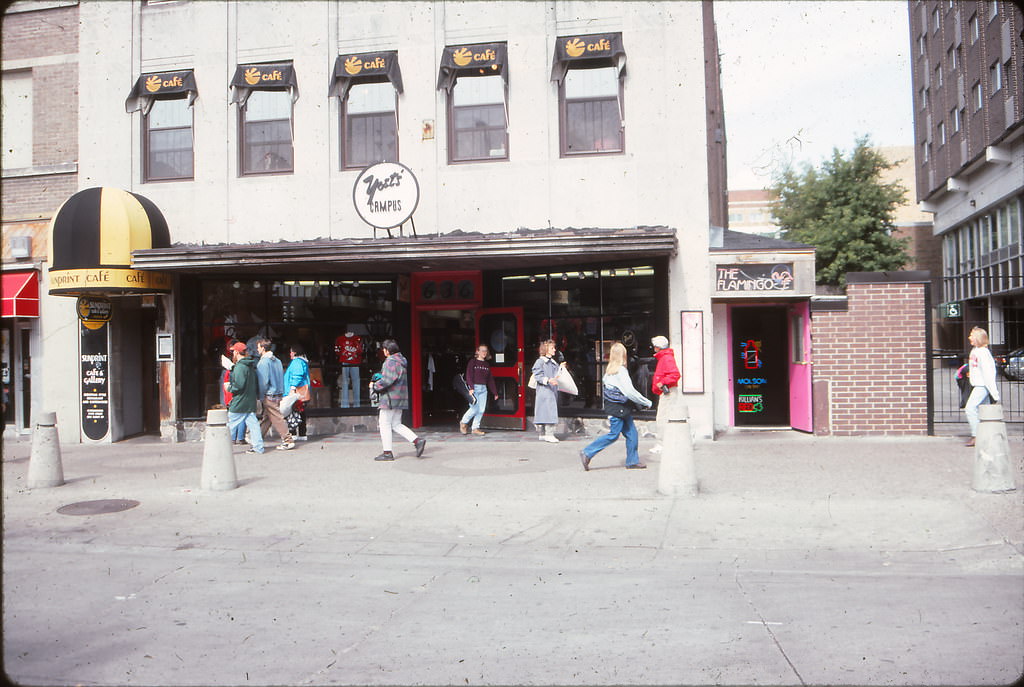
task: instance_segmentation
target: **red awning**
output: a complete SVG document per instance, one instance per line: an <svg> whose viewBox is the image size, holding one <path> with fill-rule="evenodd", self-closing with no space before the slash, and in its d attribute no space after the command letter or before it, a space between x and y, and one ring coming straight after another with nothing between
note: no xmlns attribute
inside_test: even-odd
<svg viewBox="0 0 1024 687"><path fill-rule="evenodd" d="M37 272L34 270L25 272L2 272L2 317L39 317L39 289Z"/></svg>

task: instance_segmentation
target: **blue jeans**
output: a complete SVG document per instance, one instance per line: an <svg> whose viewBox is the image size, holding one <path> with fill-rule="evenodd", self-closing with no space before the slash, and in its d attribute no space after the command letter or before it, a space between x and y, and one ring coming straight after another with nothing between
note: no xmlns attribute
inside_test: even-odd
<svg viewBox="0 0 1024 687"><path fill-rule="evenodd" d="M461 419L461 424L469 424L472 419L472 429L479 429L481 421L485 413L487 402L488 389L486 385L474 384L473 388L473 392L475 399Z"/></svg>
<svg viewBox="0 0 1024 687"><path fill-rule="evenodd" d="M974 437L977 435L977 430L980 423L978 410L978 406L989 401L989 394L987 388L983 386L975 386L972 389L965 407L965 413L969 424L971 436Z"/></svg>
<svg viewBox="0 0 1024 687"><path fill-rule="evenodd" d="M338 378L338 385L340 388L340 408L360 407L360 368L357 366L343 366ZM349 393L350 387L352 392L352 400L350 407Z"/></svg>
<svg viewBox="0 0 1024 687"><path fill-rule="evenodd" d="M245 430L246 428L244 422L239 424L235 427L230 430L230 436L233 441L244 441L245 437Z"/></svg>
<svg viewBox="0 0 1024 687"><path fill-rule="evenodd" d="M599 452L616 441L620 434L624 435L626 440L626 466L639 463L638 446L638 433L631 416L623 419L613 416L609 416L610 429L608 433L598 437L582 450L589 459Z"/></svg>
<svg viewBox="0 0 1024 687"><path fill-rule="evenodd" d="M264 445L263 438L258 419L255 413L235 413L228 411L228 426L230 435L234 436L235 430L244 424L245 428L249 431L253 449L258 453L264 453Z"/></svg>

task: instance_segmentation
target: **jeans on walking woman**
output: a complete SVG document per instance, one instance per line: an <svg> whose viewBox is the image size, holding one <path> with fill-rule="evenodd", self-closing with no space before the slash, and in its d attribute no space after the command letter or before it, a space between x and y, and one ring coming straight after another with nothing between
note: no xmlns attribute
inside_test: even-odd
<svg viewBox="0 0 1024 687"><path fill-rule="evenodd" d="M582 450L588 459L589 459L616 441L620 434L625 437L626 445L626 466L639 464L638 443L638 433L632 416L621 418L614 416L609 416L609 432L598 437Z"/></svg>
<svg viewBox="0 0 1024 687"><path fill-rule="evenodd" d="M471 430L479 430L481 422L486 410L487 402L488 387L484 384L474 384L473 387L474 400L460 420L461 424L468 425L472 422Z"/></svg>

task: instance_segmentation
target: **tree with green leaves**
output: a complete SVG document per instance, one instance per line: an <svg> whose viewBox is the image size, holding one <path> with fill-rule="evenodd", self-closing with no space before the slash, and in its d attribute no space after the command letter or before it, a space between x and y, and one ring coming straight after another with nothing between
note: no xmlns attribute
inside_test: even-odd
<svg viewBox="0 0 1024 687"><path fill-rule="evenodd" d="M906 249L907 240L893 237L895 209L902 205L907 191L898 181L883 183L880 177L884 171L897 165L869 146L869 137L856 139L852 154L847 158L836 148L818 170L806 163L801 174L788 167L778 175L772 188L778 199L772 212L781 229L783 239L816 246L816 282L820 284L844 287L846 272L900 270L908 260Z"/></svg>

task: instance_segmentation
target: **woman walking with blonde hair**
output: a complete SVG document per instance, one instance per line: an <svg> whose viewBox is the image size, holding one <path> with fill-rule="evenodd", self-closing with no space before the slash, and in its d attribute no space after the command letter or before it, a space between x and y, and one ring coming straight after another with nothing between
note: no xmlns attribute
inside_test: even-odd
<svg viewBox="0 0 1024 687"><path fill-rule="evenodd" d="M615 342L611 347L606 371L602 380L603 386L604 407L608 415L610 428L608 433L598 437L579 453L584 470L588 471L592 457L617 440L619 435L624 434L626 441L626 469L645 469L646 465L639 462L638 445L638 434L632 416L634 405L649 408L653 403L636 390L629 376L627 366L627 350L621 342Z"/></svg>
<svg viewBox="0 0 1024 687"><path fill-rule="evenodd" d="M996 368L994 359L988 347L989 339L987 331L979 327L973 327L970 333L969 340L973 347L969 359L969 381L972 388L965 407L965 411L970 428L971 436L965 445L974 446L979 423L978 406L990 399L994 403L998 403L1000 398L996 376Z"/></svg>

